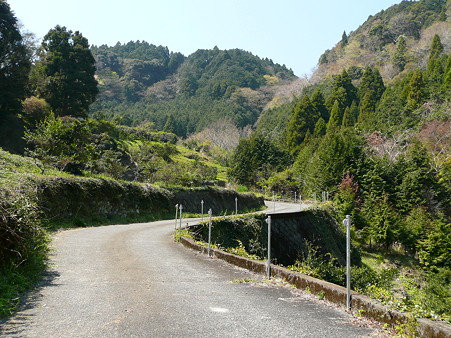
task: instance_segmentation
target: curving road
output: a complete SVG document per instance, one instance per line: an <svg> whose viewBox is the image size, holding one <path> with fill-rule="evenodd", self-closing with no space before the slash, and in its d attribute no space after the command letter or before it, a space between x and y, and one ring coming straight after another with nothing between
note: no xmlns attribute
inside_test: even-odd
<svg viewBox="0 0 451 338"><path fill-rule="evenodd" d="M253 282L238 283L245 280L261 278L212 258L195 253L174 242L172 236L174 220L141 224L119 225L62 231L55 235L53 242L52 266L44 283L30 298L26 305L18 314L1 324L0 335L11 337L345 337L373 336L377 334L376 329L354 326L355 320L345 312L308 299L300 293L281 286Z"/></svg>

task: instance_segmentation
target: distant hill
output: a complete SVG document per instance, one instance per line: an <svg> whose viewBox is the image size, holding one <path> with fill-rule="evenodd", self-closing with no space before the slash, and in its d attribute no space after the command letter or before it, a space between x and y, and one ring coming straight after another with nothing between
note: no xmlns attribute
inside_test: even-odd
<svg viewBox="0 0 451 338"><path fill-rule="evenodd" d="M369 17L357 30L348 34L344 31L342 39L332 48L324 52L319 59L317 69L311 80L316 81L329 75L340 73L343 68L351 68L354 79L358 79L362 76L364 68L368 66L377 67L380 71L384 81L389 82L402 73L406 73L414 68L426 68L430 48L434 35L438 34L444 47L444 52L448 54L451 50L451 0L423 0L421 1L404 1L400 3ZM405 50L400 50L402 45L405 41Z"/></svg>
<svg viewBox="0 0 451 338"><path fill-rule="evenodd" d="M277 64L267 58L263 59L243 50L220 50L216 47L210 50L199 50L188 57L176 52L170 52L167 47L156 46L143 41L131 42L109 46L91 47L97 62L97 75L100 86L100 95L91 108L91 116L110 119L129 125L138 125L144 121L152 121L157 129L175 133L179 136L185 137L209 127L213 123L224 118L231 121L240 128L250 125L275 138L280 138L295 104L292 100L305 94L311 95L316 88L320 87L325 97L331 95L335 77L345 69L358 88L366 67L377 68L386 85L400 81L417 69L426 69L432 41L435 34L440 37L444 54L451 53L451 0L422 0L418 1L404 1L369 17L356 31L348 33L344 32L341 41L320 56L316 70L309 79L299 79L284 65Z"/></svg>
<svg viewBox="0 0 451 338"><path fill-rule="evenodd" d="M422 0L420 1L404 1L400 3L369 17L356 31L348 33L344 32L341 40L333 47L327 50L320 56L317 67L309 80L309 85L303 87L297 94L299 100L304 95L311 96L316 89L320 88L325 98L331 95L337 76L345 70L351 79L354 86L359 89L366 68L370 67L379 71L386 86L390 87L392 94L405 100L407 82L415 71L419 70L427 72L432 43L435 35L439 37L443 48L442 55L451 54L451 0ZM272 107L261 114L257 126L257 131L270 136L275 139L280 139L287 125L297 100L289 103ZM378 108L381 117L385 117L372 126L380 130L406 127L399 122L402 118L404 107L389 103L388 91L383 102ZM430 92L429 107L422 110L433 111L428 113L417 111L414 124L419 124L421 120L420 116L429 117L435 112L442 112L450 114L449 98L442 93L432 95ZM400 115L393 119L393 124L385 123L386 112L391 109L390 115ZM442 72L446 72L446 59ZM409 122L411 127L413 122Z"/></svg>
<svg viewBox="0 0 451 338"><path fill-rule="evenodd" d="M285 92L288 84L297 79L291 70L268 59L262 59L249 52L237 49L229 50L220 50L216 47L210 50L200 50L187 57L179 53L170 52L167 47L157 46L145 42L136 41L110 47L105 45L92 47L92 51L97 61L97 79L100 85L100 95L91 108L91 116L117 120L124 124L135 125L145 121L153 122L158 129L173 132L180 136L185 136L201 130L220 118L229 118L239 127L255 124L261 112L283 87Z"/></svg>

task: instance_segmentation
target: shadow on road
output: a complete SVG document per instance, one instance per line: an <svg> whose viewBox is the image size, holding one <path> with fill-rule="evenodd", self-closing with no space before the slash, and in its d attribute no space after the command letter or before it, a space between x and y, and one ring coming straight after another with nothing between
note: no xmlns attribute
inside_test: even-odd
<svg viewBox="0 0 451 338"><path fill-rule="evenodd" d="M24 323L29 322L29 318L34 316L27 313L27 310L34 309L42 298L42 290L49 287L54 287L59 285L56 281L60 275L54 268L50 267L43 274L41 280L37 283L32 291L26 292L22 297L21 304L17 312L12 314L10 317L0 320L0 336L13 335L21 336L22 331L26 327Z"/></svg>

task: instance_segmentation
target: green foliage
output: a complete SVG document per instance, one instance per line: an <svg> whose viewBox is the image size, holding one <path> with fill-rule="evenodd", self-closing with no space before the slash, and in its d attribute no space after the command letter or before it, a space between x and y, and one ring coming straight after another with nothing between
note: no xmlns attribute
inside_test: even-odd
<svg viewBox="0 0 451 338"><path fill-rule="evenodd" d="M5 318L15 313L21 304L21 296L27 291L31 289L40 281L45 265L44 259L37 259L31 262L17 266L0 266L0 318Z"/></svg>
<svg viewBox="0 0 451 338"><path fill-rule="evenodd" d="M343 113L340 109L339 103L336 99L332 107L330 116L329 120L327 124L327 128L326 133L331 134L337 132L342 123Z"/></svg>
<svg viewBox="0 0 451 338"><path fill-rule="evenodd" d="M358 118L359 124L360 125L367 128L373 125L376 119L375 114L377 106L385 90L385 87L381 76L378 70L367 67L362 77L359 90L359 94L361 99L359 108L360 114Z"/></svg>
<svg viewBox="0 0 451 338"><path fill-rule="evenodd" d="M320 112L315 108L307 95L304 95L297 103L294 108L292 112L291 117L287 125L286 130L285 140L288 150L293 154L297 153L299 147L303 141L306 135L307 131L313 131L316 122L319 118Z"/></svg>
<svg viewBox="0 0 451 338"><path fill-rule="evenodd" d="M294 265L288 266L289 269L303 273L313 277L317 278L342 286L346 286L346 267L338 265L337 259L330 254L325 255L321 254L319 248L311 243L307 241L307 252L305 256L297 260ZM393 272L386 272L378 273L365 266L351 266L351 285L352 289L365 294L372 287L376 287L380 288L388 286L393 276Z"/></svg>
<svg viewBox="0 0 451 338"><path fill-rule="evenodd" d="M266 253L266 249L264 243L265 234L263 230L264 216L246 215L245 216L222 218L213 219L212 226L211 241L217 246L223 248L228 248L227 251L254 258L265 257ZM192 227L192 233L196 240L208 241L208 227L206 224L198 228Z"/></svg>
<svg viewBox="0 0 451 338"><path fill-rule="evenodd" d="M27 132L25 137L28 143L33 147L29 154L45 163L69 172L81 174L81 170L84 163L93 157L94 146L90 138L90 131L86 123L70 117L63 118L55 117L52 113L43 121L38 124L36 130Z"/></svg>
<svg viewBox="0 0 451 338"><path fill-rule="evenodd" d="M403 71L405 67L408 62L407 48L406 41L405 37L401 35L397 40L396 45L397 45L395 53L392 60L394 65L398 67L399 71Z"/></svg>
<svg viewBox="0 0 451 338"><path fill-rule="evenodd" d="M97 59L97 66L101 84L99 98L92 108L92 116L110 119L118 115L127 116L132 124L136 125L143 120L152 120L159 129L173 132L184 137L201 130L221 118L228 117L239 127L254 124L266 104L272 97L258 88L266 84L265 76L275 77L279 80L290 80L295 78L292 71L267 59L261 59L243 50L220 50L216 48L209 50L199 50L186 58L179 53L170 53L166 47L158 47L138 41L112 47L102 46L93 48L93 52Z"/></svg>
<svg viewBox="0 0 451 338"><path fill-rule="evenodd" d="M303 181L302 190L306 192L330 191L334 189L348 170L352 173L362 155L361 150L362 140L358 135L349 130L342 130L334 133L329 133L318 142L320 144L307 146L299 154L294 165L294 171L295 177L299 177Z"/></svg>
<svg viewBox="0 0 451 338"><path fill-rule="evenodd" d="M0 146L16 151L20 151L22 146L21 138L23 133L23 129L21 123L17 117L21 110L21 100L25 97L28 80L28 75L31 65L30 56L30 52L20 32L17 20L9 5L6 1L0 1L0 88Z"/></svg>
<svg viewBox="0 0 451 338"><path fill-rule="evenodd" d="M432 61L438 59L441 53L443 52L444 48L441 42L440 37L436 34L435 34L433 39L430 51L428 63L430 64Z"/></svg>
<svg viewBox="0 0 451 338"><path fill-rule="evenodd" d="M265 181L264 180L265 190L268 191L279 192L283 194L283 192L290 195L290 199L293 192L298 190L298 184L293 173L292 168L274 174ZM286 196L282 196L282 198L286 197Z"/></svg>
<svg viewBox="0 0 451 338"><path fill-rule="evenodd" d="M342 35L341 43L341 47L344 48L348 43L348 37L346 33L346 31L344 31Z"/></svg>
<svg viewBox="0 0 451 338"><path fill-rule="evenodd" d="M46 232L42 227L39 220L41 216L35 193L35 188L28 179L21 171L30 173L39 171L31 161L12 155L0 150L0 159L2 170L0 177L0 299L0 318L6 317L16 311L21 301L21 293L32 287L39 277L42 270L44 269L48 251L48 237Z"/></svg>
<svg viewBox="0 0 451 338"><path fill-rule="evenodd" d="M20 101L24 98L26 86L28 81L28 73L30 69L31 63L29 59L29 53L19 29L17 20L9 5L6 1L0 1L0 34L1 38L0 43L0 58L1 62L0 75L0 91L2 94L0 97L0 123L4 123L4 119L6 115L19 113L21 105Z"/></svg>
<svg viewBox="0 0 451 338"><path fill-rule="evenodd" d="M316 123L315 125L314 132L314 136L317 137L318 137L322 136L326 134L327 126L325 121L321 116Z"/></svg>
<svg viewBox="0 0 451 338"><path fill-rule="evenodd" d="M408 92L407 97L407 103L406 108L411 111L416 109L422 104L426 101L427 95L425 88L425 84L422 71L417 69L413 74L410 80L407 88Z"/></svg>
<svg viewBox="0 0 451 338"><path fill-rule="evenodd" d="M421 263L430 268L434 267L439 268L451 269L451 224L448 219L440 218L431 223L431 227L425 236L418 240L418 254Z"/></svg>
<svg viewBox="0 0 451 338"><path fill-rule="evenodd" d="M424 309L431 315L436 315L445 316L450 322L451 318L451 270L449 268L441 268L435 273L430 273L426 275L426 282L422 290L418 304L421 304Z"/></svg>
<svg viewBox="0 0 451 338"><path fill-rule="evenodd" d="M367 222L367 225L363 231L370 247L374 245L387 249L400 238L401 231L400 216L386 198L373 199L371 198L366 198L363 204L362 209L363 216Z"/></svg>
<svg viewBox="0 0 451 338"><path fill-rule="evenodd" d="M343 70L341 74L336 76L335 79L332 90L332 93L327 97L326 102L326 106L330 111L337 100L339 109L342 115L346 107L350 107L353 101L358 101L358 93L356 87L353 85L352 80L346 70ZM338 120L341 121L341 116Z"/></svg>
<svg viewBox="0 0 451 338"><path fill-rule="evenodd" d="M314 120L319 118L323 118L326 122L327 119L328 121L329 113L325 105L325 101L324 96L320 88L316 88L311 97L311 103L315 111L315 115L320 115L313 118L312 119Z"/></svg>
<svg viewBox="0 0 451 338"><path fill-rule="evenodd" d="M259 180L268 178L274 170L279 170L288 164L290 161L288 154L275 145L272 141L260 135L254 134L248 139L241 139L230 160L230 164L229 177L237 181L238 183L248 185L255 185Z"/></svg>
<svg viewBox="0 0 451 338"><path fill-rule="evenodd" d="M338 187L338 191L334 196L334 200L336 207L339 219L344 219L346 215L350 215L354 223L358 223L358 216L357 210L360 204L359 195L359 189L358 185L355 181L355 178L348 173L343 177Z"/></svg>
<svg viewBox="0 0 451 338"><path fill-rule="evenodd" d="M84 117L87 113L90 105L95 99L98 92L97 86L97 82L94 77L95 71L95 61L89 49L88 41L82 34L77 31L74 33L64 27L57 26L46 34L43 40L40 52L40 59L34 68L35 76L34 86L37 93L47 101L56 115L63 116L68 115L77 117L78 116Z"/></svg>
<svg viewBox="0 0 451 338"><path fill-rule="evenodd" d="M0 222L0 266L6 266L11 264L19 266L38 259L42 262L47 250L47 240L46 235L42 228L38 225L39 212L36 201L33 200L33 195L31 191L22 191L18 188L10 187L12 188L0 190L0 209L1 213Z"/></svg>

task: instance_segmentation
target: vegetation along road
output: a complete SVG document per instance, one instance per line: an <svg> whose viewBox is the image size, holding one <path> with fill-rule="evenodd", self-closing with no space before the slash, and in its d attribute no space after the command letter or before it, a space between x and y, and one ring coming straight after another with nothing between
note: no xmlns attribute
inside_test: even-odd
<svg viewBox="0 0 451 338"><path fill-rule="evenodd" d="M172 235L174 220L141 224L119 225L77 229L58 232L53 241L54 252L51 260L52 268L43 284L20 312L1 326L1 336L40 337L133 337L294 337L298 336L321 337L365 336L374 334L374 329L353 325L353 317L342 311L313 301L287 287L257 281L260 277L230 266L220 261L192 252L174 241Z"/></svg>

